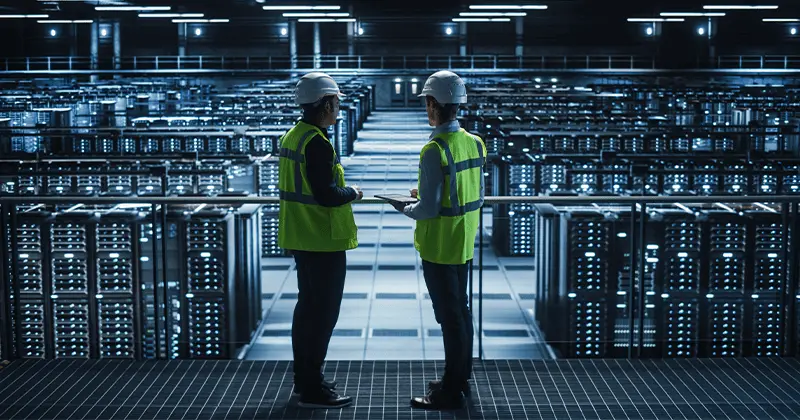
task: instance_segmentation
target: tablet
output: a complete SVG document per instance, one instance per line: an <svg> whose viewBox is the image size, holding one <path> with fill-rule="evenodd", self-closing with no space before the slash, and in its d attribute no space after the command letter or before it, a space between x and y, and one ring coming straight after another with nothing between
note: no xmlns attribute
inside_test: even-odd
<svg viewBox="0 0 800 420"><path fill-rule="evenodd" d="M374 197L386 200L390 202L394 202L404 204L406 205L416 203L418 200L414 197L397 194L389 194L385 195L377 195Z"/></svg>

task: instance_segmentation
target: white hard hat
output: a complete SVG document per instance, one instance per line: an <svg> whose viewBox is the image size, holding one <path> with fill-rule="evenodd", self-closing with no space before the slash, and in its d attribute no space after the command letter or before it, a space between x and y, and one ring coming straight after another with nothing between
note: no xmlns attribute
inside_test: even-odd
<svg viewBox="0 0 800 420"><path fill-rule="evenodd" d="M313 72L305 75L300 79L296 86L295 97L296 95L296 103L300 105L315 103L326 96L337 95L341 97L340 91L338 86L331 76L321 72Z"/></svg>
<svg viewBox="0 0 800 420"><path fill-rule="evenodd" d="M466 87L462 79L454 73L449 71L439 71L430 76L427 80L419 97L433 96L439 104L461 104L467 102L467 94Z"/></svg>

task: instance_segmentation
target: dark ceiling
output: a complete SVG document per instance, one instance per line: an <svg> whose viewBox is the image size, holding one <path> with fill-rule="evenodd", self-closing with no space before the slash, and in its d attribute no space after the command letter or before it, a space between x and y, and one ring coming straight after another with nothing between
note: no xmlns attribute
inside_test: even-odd
<svg viewBox="0 0 800 420"><path fill-rule="evenodd" d="M118 4L142 6L170 6L175 13L202 13L211 18L282 20L279 12L261 10L263 4L284 5L312 4L317 5L340 5L343 11L352 11L354 17L364 20L405 19L412 25L415 19L448 21L460 12L467 11L470 4L546 4L549 10L539 11L529 11L527 19L541 19L551 22L574 23L588 19L601 19L623 23L627 17L657 17L659 12L703 12L703 4L772 4L781 6L779 10L727 12L731 18L751 18L759 22L762 17L800 17L800 0L755 0L751 2L715 0L700 1L684 0L568 0L515 1L477 0L472 1L456 0L402 0L342 0L338 1L300 0L264 0L260 3L255 0L0 0L2 13L49 13L51 19L65 19L122 18L135 17L135 12L95 12L94 5Z"/></svg>

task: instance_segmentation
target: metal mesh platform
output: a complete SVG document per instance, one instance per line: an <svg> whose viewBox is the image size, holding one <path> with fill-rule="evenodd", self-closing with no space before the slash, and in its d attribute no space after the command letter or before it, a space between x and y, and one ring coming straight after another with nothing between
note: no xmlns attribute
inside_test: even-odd
<svg viewBox="0 0 800 420"><path fill-rule="evenodd" d="M342 392L355 398L355 406L340 410L302 410L294 407L291 364L286 362L232 361L150 361L140 362L97 360L17 361L0 370L0 419L11 419L412 419L416 418L521 419L800 419L800 361L793 359L707 359L703 360L602 360L534 361L506 360L475 362L473 394L469 408L456 412L423 412L409 408L409 398L424 391L427 381L438 377L444 367L442 362L381 361L375 362L337 362L326 365L326 377L336 379Z"/></svg>

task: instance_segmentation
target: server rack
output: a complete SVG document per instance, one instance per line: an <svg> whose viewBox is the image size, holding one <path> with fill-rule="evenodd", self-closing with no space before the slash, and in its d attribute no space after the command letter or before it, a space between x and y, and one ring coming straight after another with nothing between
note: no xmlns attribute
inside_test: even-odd
<svg viewBox="0 0 800 420"><path fill-rule="evenodd" d="M554 208L538 208L537 225L539 234L551 236L536 239L538 295L535 315L548 341L565 357L627 357L634 354L649 357L712 357L779 356L784 354L789 336L795 333L785 319L790 311L785 295L790 284L785 259L793 252L785 241L787 229L781 216L770 212L732 213L712 213L699 216L674 214L647 216L643 235L637 218L633 224L629 212L619 212L613 217L596 213L564 212Z"/></svg>
<svg viewBox="0 0 800 420"><path fill-rule="evenodd" d="M256 205L230 212L216 210L204 212L170 212L164 223L145 211L97 217L92 211L86 214L59 214L41 210L21 213L9 208L3 208L3 219L8 221L3 251L9 262L2 271L8 305L2 320L4 357L29 358L108 358L131 359L164 358L233 358L251 339L261 320L260 212Z"/></svg>

